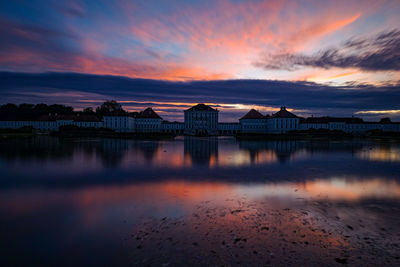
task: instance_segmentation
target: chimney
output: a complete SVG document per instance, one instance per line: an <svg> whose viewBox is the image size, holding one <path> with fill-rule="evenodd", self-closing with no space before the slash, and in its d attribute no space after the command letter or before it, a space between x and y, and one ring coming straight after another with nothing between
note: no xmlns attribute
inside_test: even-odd
<svg viewBox="0 0 400 267"><path fill-rule="evenodd" d="M285 106L281 106L281 110L286 110L286 107Z"/></svg>

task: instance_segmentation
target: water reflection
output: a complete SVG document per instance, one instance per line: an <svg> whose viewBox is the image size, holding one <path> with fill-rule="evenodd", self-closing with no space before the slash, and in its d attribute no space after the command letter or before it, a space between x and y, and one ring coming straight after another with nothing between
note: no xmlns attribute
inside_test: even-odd
<svg viewBox="0 0 400 267"><path fill-rule="evenodd" d="M216 162L218 159L218 138L216 137L203 138L199 138L188 136L184 138L184 156L190 158L190 162L194 164L200 165L204 165L215 166Z"/></svg>
<svg viewBox="0 0 400 267"><path fill-rule="evenodd" d="M63 160L81 156L90 160L94 155L106 166L117 166L124 162L135 162L139 164L149 164L159 166L190 167L192 165L203 165L212 167L219 166L240 166L266 164L278 162L284 164L317 153L341 153L350 154L364 160L375 161L396 162L400 161L400 146L396 143L378 143L366 140L346 141L318 141L296 140L245 141L237 141L232 138L220 138L214 137L206 138L186 137L168 141L155 140L147 141L141 141L125 139L61 139L43 136L24 140L14 139L0 142L0 159L7 161L13 161L17 160L28 161L37 160L42 162Z"/></svg>
<svg viewBox="0 0 400 267"><path fill-rule="evenodd" d="M358 152L357 155L359 157L366 160L373 161L396 162L400 162L400 148L398 147L393 147L389 145L382 145L384 146L376 147L371 147L367 149L364 149Z"/></svg>
<svg viewBox="0 0 400 267"><path fill-rule="evenodd" d="M193 248L193 239L200 239L204 234L214 235L213 240L219 249L221 242L232 239L232 233L223 231L236 231L236 234L247 235L247 244L262 248L268 242L270 250L276 247L287 247L287 243L270 244L271 240L282 240L281 235L289 240L290 250L295 250L298 243L315 249L295 256L308 258L308 255L321 254L346 246L349 250L353 249L348 238L336 233L350 231L347 225L356 225L363 218L363 228L369 234L392 220L386 215L395 214L388 203L400 200L400 168L398 159L400 144L357 139L348 141L268 140L268 141L238 141L232 138L178 138L174 140L142 140L142 141L128 139L61 139L43 136L31 139L0 141L0 234L5 245L1 251L5 251L10 263L41 265L43 257L52 266L61 259L65 265L132 265L132 259L127 256L137 251L137 244L132 242L131 234L145 231L150 233L159 233L141 245L148 245L148 254L141 252L133 257L138 260L161 256L157 254L161 248L154 249L155 245L169 248L171 237L183 235L179 238L185 248ZM162 252L176 259L194 254L201 250L201 241L189 254L177 253L175 247ZM365 202L380 201L386 204L372 210L363 206ZM271 237L259 232L269 223ZM255 254L251 251L243 259L253 259ZM341 219L349 217L342 225L337 223L339 216ZM210 251L208 238L204 244L208 254ZM162 232L157 227L169 223ZM375 234L384 240L387 236ZM20 251L24 251L24 258L20 257ZM249 261L248 265L260 265ZM306 245L303 236L307 235ZM242 249L233 253L241 253Z"/></svg>
<svg viewBox="0 0 400 267"><path fill-rule="evenodd" d="M284 180L299 181L326 179L331 176L360 177L372 178L382 176L382 170L388 178L396 178L399 174L399 168L396 163L399 162L400 148L399 143L377 142L367 140L325 141L294 140L238 141L232 138L203 138L187 137L174 140L153 140L143 141L124 139L61 139L44 136L25 140L9 140L0 142L0 167L3 171L2 184L41 183L48 185L60 183L69 184L92 183L98 184L171 179L198 180L220 180L234 182L252 182Z"/></svg>

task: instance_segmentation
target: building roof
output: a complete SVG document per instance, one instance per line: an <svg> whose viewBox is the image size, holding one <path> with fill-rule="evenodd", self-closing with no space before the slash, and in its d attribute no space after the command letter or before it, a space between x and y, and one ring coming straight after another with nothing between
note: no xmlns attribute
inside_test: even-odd
<svg viewBox="0 0 400 267"><path fill-rule="evenodd" d="M198 104L188 109L190 111L216 111L216 109L214 109L207 105L203 104Z"/></svg>
<svg viewBox="0 0 400 267"><path fill-rule="evenodd" d="M143 111L140 112L137 116L137 118L146 118L163 119L150 107L148 108L147 108Z"/></svg>
<svg viewBox="0 0 400 267"><path fill-rule="evenodd" d="M250 111L241 118L240 119L240 120L245 119L263 119L266 117L261 114L261 113L254 109L251 109Z"/></svg>
<svg viewBox="0 0 400 267"><path fill-rule="evenodd" d="M271 115L273 116L270 117L275 118L297 118L299 117L290 112L286 110L286 107L282 106L280 110L280 111L277 112Z"/></svg>

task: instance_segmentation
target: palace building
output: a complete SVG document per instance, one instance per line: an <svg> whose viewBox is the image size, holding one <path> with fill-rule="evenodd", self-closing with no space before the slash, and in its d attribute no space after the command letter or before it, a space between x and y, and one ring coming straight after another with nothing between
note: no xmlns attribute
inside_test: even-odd
<svg viewBox="0 0 400 267"><path fill-rule="evenodd" d="M131 115L119 116L104 116L101 121L95 116L81 116L77 115L65 116L43 116L31 121L10 121L4 120L0 121L0 128L20 128L25 126L29 126L41 131L57 131L60 126L70 125L74 125L78 127L109 128L117 132L163 133L171 133L179 135L207 136L245 134L279 134L286 133L297 130L323 129L328 130L337 130L354 134L363 133L373 130L378 130L388 132L400 132L400 123L396 122L392 122L387 118L377 122L365 122L360 118L349 117L345 118L329 117L317 117L303 118L296 115L289 111L283 105L277 113L263 115L259 111L252 109L239 119L239 122L233 123L225 123L218 120L219 111L205 104L198 104L184 111L184 122L170 122L162 119L152 108L148 108L141 112L132 113Z"/></svg>
<svg viewBox="0 0 400 267"><path fill-rule="evenodd" d="M214 109L207 105L203 104L198 104L184 111L184 120L185 134L190 135L218 135L218 110Z"/></svg>

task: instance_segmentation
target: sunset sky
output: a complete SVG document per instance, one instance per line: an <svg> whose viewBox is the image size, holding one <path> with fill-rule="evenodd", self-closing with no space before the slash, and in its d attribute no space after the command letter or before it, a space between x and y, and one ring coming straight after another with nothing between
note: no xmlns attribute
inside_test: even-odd
<svg viewBox="0 0 400 267"><path fill-rule="evenodd" d="M182 120L183 110L199 102L208 103L220 109L220 121L234 121L252 107L269 114L284 104L301 116L315 115L358 116L371 120L389 116L400 121L400 1L241 1L237 0L209 1L125 1L1 1L0 6L0 103L61 103L71 105L78 109L98 105L105 100L114 99L121 102L127 110L139 110L151 105L164 118L170 120Z"/></svg>

